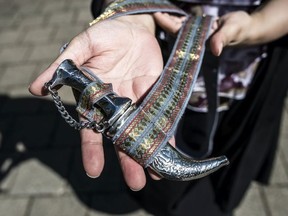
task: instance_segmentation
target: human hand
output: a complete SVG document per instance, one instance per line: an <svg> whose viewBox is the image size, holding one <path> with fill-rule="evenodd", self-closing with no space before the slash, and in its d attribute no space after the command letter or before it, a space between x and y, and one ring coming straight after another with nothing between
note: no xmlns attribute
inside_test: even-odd
<svg viewBox="0 0 288 216"><path fill-rule="evenodd" d="M157 41L154 36L154 23L153 18L149 15L135 15L122 17L112 20L102 21L92 26L82 33L75 37L61 55L32 83L29 89L32 94L42 96L46 94L44 86L44 83L49 81L59 64L66 59L71 59L79 66L85 66L95 73L102 81L113 84L113 89L118 95L131 98L134 102L140 99L154 83L159 76L163 68L163 62L160 48ZM84 169L90 177L96 177L100 175L104 165L104 156L102 142L102 135L86 128L80 131L81 139L82 154ZM146 180L143 168L137 163L123 152L117 149L119 159L127 185L133 190L138 190L145 186ZM157 178L156 175L151 174L153 178Z"/></svg>
<svg viewBox="0 0 288 216"><path fill-rule="evenodd" d="M214 32L211 37L210 44L211 51L214 55L219 56L225 46L229 46L245 44L245 45L254 44L256 43L255 38L255 32L253 28L255 21L252 16L247 13L243 11L239 11L235 12L231 12L221 17L214 22Z"/></svg>
<svg viewBox="0 0 288 216"><path fill-rule="evenodd" d="M274 0L272 1L267 1L260 7L256 9L253 13L249 14L243 11L240 11L229 13L219 18L219 19L216 23L216 30L215 34L211 38L210 44L212 52L217 56L221 54L223 47L227 46L238 45L249 45L264 44L278 39L283 36L288 34L288 30L287 26L288 18L287 8L288 4L288 0Z"/></svg>
<svg viewBox="0 0 288 216"><path fill-rule="evenodd" d="M237 12L229 13L220 18L216 18L212 24L210 31L211 38L210 43L212 53L217 56L221 54L223 47L243 43L249 43L252 37L250 29L252 25L253 20L250 15L243 11L239 11ZM185 17L180 17L166 13L157 12L153 15L158 25L171 34L176 34L181 27L183 22L185 21Z"/></svg>
<svg viewBox="0 0 288 216"><path fill-rule="evenodd" d="M251 14L244 11L229 12L221 17L215 18L210 30L210 49L214 55L219 56L222 52L223 48L227 46L244 45L253 45L266 43L274 40L288 33L288 28L285 28L286 24L288 21L288 15L286 11L288 0L280 0L276 1L270 1L263 7ZM177 33L181 27L186 17L180 17L166 13L157 12L153 14L155 20L157 24L172 35ZM272 13L274 17L270 17Z"/></svg>

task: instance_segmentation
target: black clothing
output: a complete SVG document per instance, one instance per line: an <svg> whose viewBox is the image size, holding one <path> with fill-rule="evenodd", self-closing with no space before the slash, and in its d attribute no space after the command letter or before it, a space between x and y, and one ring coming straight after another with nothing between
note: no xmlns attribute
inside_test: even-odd
<svg viewBox="0 0 288 216"><path fill-rule="evenodd" d="M287 93L288 83L288 49L287 47L276 47L271 51L269 56L260 66L254 79L253 84L244 100L240 101L235 101L231 109L220 114L220 119L214 141L215 141L212 156L226 155L230 161L230 165L216 172L209 176L199 180L188 182L175 182L164 180L158 181L154 181L147 177L148 181L146 187L138 193L132 193L143 207L155 215L164 216L184 216L189 215L204 216L221 216L230 215L240 202L252 181L255 180L264 184L268 183L277 145L282 112L283 103ZM193 112L194 111L187 110L182 119L177 132L176 141L177 145L185 145L193 139L193 133L206 134L205 130L206 114Z"/></svg>
<svg viewBox="0 0 288 216"><path fill-rule="evenodd" d="M282 112L283 103L287 93L288 83L288 53L287 38L283 39L269 45L268 53L268 57L261 62L246 96L243 100L233 102L231 109L220 113L217 129L214 138L214 147L211 156L226 155L230 161L230 165L209 176L198 180L186 182L177 182L165 180L155 181L148 176L146 185L144 189L138 192L129 192L142 207L154 215L159 216L187 216L191 215L200 216L227 216L232 215L234 210L242 199L250 184L254 180L267 184L269 179L277 145ZM193 144L197 142L199 135L207 134L207 114L203 113L199 113L187 110L182 119L177 130L176 141L177 145L186 150L194 152L196 156L198 151L203 151L196 148ZM94 16L98 15L103 1L95 0L92 4L92 11Z"/></svg>

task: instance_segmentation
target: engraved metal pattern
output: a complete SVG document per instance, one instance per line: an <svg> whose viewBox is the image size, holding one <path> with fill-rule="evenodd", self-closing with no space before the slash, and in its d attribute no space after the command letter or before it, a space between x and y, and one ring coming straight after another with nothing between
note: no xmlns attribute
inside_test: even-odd
<svg viewBox="0 0 288 216"><path fill-rule="evenodd" d="M112 85L110 84L101 83L97 82L93 82L86 87L85 87L82 93L76 109L81 115L86 117L88 119L92 119L98 123L102 121L104 117L103 113L98 110L93 108L94 105L98 99L112 92Z"/></svg>
<svg viewBox="0 0 288 216"><path fill-rule="evenodd" d="M148 166L161 176L165 178L170 180L185 181L193 180L204 177L226 165L229 163L226 157L224 156L219 157L215 158L210 158L205 160L197 161L190 158L184 156L174 148L170 144L164 145L158 153L153 161L150 165Z"/></svg>

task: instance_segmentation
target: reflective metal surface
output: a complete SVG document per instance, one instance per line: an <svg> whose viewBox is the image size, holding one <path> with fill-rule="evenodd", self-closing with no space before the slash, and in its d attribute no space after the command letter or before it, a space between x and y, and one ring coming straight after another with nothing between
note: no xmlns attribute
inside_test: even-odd
<svg viewBox="0 0 288 216"><path fill-rule="evenodd" d="M161 176L167 179L183 181L197 179L205 176L230 163L225 156L203 160L193 160L180 152L168 143L161 147L148 166ZM111 88L111 93L105 95L94 103L94 109L97 109L104 114L104 118L105 128L101 132L109 138L113 138L114 135L125 122L129 116L135 110L135 106L129 98L119 97ZM53 77L46 85L46 87L53 88L59 87L59 85L66 85L71 87L82 93L86 87L95 82L99 85L104 85L99 79L83 70L78 69L74 63L70 60L65 60L60 64Z"/></svg>
<svg viewBox="0 0 288 216"><path fill-rule="evenodd" d="M211 158L204 160L194 160L186 156L181 153L176 149L169 144L166 144L158 153L153 161L149 166L152 169L161 176L165 178L170 180L185 181L201 178L210 174L214 172L224 166L228 165L229 163L228 159L224 156L219 157L215 158Z"/></svg>
<svg viewBox="0 0 288 216"><path fill-rule="evenodd" d="M88 85L91 83L91 79L90 79L81 72L71 60L64 60L59 66L55 72L51 80L47 83L51 88L52 89L59 86L60 85L66 85L70 86L80 92L82 92L86 87Z"/></svg>

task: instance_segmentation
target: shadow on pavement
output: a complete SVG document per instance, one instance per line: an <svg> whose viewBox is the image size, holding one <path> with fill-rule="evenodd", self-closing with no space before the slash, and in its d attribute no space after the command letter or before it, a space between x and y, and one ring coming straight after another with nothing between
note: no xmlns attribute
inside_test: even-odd
<svg viewBox="0 0 288 216"><path fill-rule="evenodd" d="M0 95L0 184L13 170L26 161L32 159L38 160L42 164L51 169L65 180L73 190L79 199L87 206L96 210L111 213L127 213L135 210L139 207L130 197L127 193L126 188L114 149L112 143L104 143L106 161L103 173L98 179L91 179L87 177L83 168L81 158L80 141L79 132L68 126L61 117L55 107L53 102L48 100L35 98L10 98L4 95ZM76 115L75 107L71 105L66 105L67 111L75 117ZM11 162L7 165L7 159ZM45 179L45 176L40 177Z"/></svg>

